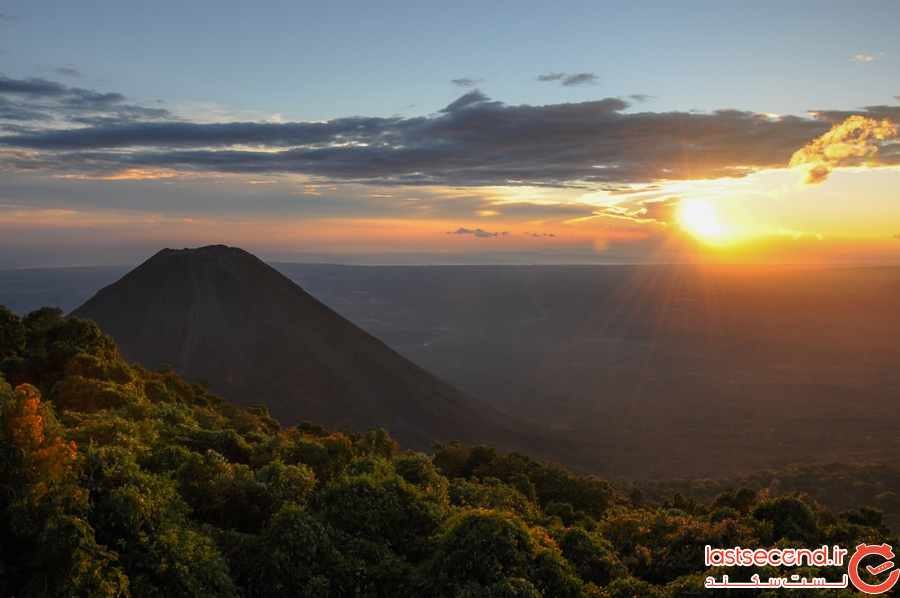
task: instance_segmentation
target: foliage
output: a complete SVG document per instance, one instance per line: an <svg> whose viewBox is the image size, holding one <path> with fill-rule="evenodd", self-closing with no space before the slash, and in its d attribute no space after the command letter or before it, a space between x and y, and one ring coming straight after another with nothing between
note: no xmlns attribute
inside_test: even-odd
<svg viewBox="0 0 900 598"><path fill-rule="evenodd" d="M778 495L761 488L719 488L715 494L690 493L690 486L662 495L657 488L617 492L608 482L522 455L455 443L436 446L433 456L402 450L383 429L359 434L326 430L311 423L282 429L263 408L244 408L226 402L171 372L152 372L122 359L113 342L90 323L44 308L21 319L0 308L0 596L240 596L530 598L542 596L564 598L704 595L703 547L743 545L891 542L882 513L859 505L835 514L804 494Z"/></svg>

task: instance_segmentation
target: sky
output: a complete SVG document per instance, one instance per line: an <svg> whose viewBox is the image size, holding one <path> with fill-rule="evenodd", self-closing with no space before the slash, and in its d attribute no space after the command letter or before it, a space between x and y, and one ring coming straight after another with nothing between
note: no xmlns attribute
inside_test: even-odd
<svg viewBox="0 0 900 598"><path fill-rule="evenodd" d="M603 263L734 262L853 264L900 264L900 3L892 0L763 2L425 2L29 2L0 2L0 268L134 263L163 248L222 243L241 246L270 259L351 263Z"/></svg>

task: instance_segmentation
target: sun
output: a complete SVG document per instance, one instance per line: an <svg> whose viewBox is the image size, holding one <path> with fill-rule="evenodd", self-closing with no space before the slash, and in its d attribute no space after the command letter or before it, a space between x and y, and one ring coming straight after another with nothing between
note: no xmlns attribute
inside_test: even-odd
<svg viewBox="0 0 900 598"><path fill-rule="evenodd" d="M727 239L728 233L727 229L720 220L716 208L710 201L702 199L686 199L679 203L677 219L681 227L690 234L702 241L710 243L724 243Z"/></svg>

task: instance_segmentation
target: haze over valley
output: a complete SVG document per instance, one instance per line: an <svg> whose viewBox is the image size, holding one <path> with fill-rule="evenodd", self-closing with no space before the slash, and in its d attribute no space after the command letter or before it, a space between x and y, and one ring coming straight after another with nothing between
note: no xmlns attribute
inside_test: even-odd
<svg viewBox="0 0 900 598"><path fill-rule="evenodd" d="M277 263L275 267L327 305L426 370L494 408L567 441L566 448L549 452L577 468L623 478L719 477L789 464L887 459L897 450L896 417L884 405L900 394L899 348L900 318L893 299L900 291L900 268L634 266L502 266L380 267ZM70 310L127 269L114 267L0 272L0 302L25 312L39 305L57 305Z"/></svg>

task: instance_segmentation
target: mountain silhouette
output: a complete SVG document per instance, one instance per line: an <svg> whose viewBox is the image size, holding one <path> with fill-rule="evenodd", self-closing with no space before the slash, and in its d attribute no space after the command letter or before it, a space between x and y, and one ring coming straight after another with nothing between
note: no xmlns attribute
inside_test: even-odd
<svg viewBox="0 0 900 598"><path fill-rule="evenodd" d="M164 249L77 308L71 315L92 320L115 339L124 355L150 368L170 367L190 380L207 384L215 392L237 403L265 405L276 418L288 425L306 421L361 431L382 426L406 446L427 448L432 442L455 439L525 446L530 444L497 412L420 368L312 297L295 283L253 255L238 248L219 245L190 249Z"/></svg>

